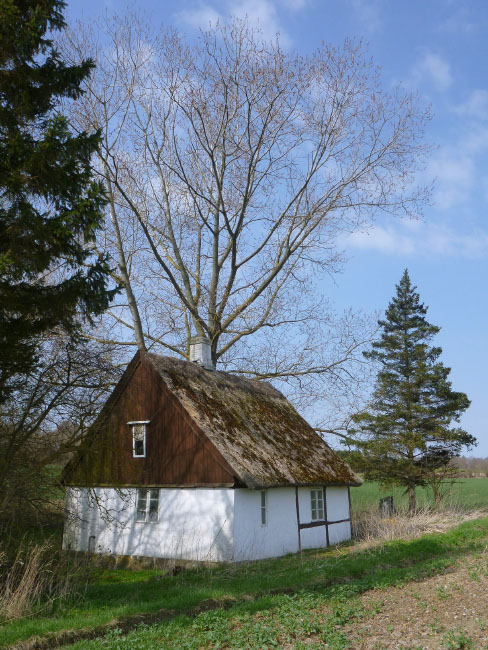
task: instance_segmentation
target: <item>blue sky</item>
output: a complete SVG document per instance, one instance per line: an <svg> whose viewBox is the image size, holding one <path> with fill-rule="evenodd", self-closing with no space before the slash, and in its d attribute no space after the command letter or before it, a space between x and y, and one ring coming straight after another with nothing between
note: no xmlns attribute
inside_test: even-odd
<svg viewBox="0 0 488 650"><path fill-rule="evenodd" d="M463 418L463 426L480 440L472 455L488 456L487 383L486 377L488 369L486 306L488 291L488 72L488 4L483 0L412 0L404 2L385 0L182 0L139 0L137 6L151 12L156 20L173 25L191 37L209 22L231 15L249 15L270 37L279 32L284 46L308 53L322 42L341 43L345 37L361 38L382 72L383 83L387 87L399 82L418 92L422 101L431 105L433 116L426 137L436 145L421 181L435 180L432 204L426 208L423 222L381 217L368 232L355 234L343 242L349 260L334 282L328 279L323 291L341 308L351 307L369 312L385 310L404 269L408 267L412 279L429 309L429 321L443 327L436 341L444 350L442 359L452 370L453 388L467 393L473 404ZM104 10L114 11L123 4L114 1L73 0L68 2L67 17L89 19Z"/></svg>

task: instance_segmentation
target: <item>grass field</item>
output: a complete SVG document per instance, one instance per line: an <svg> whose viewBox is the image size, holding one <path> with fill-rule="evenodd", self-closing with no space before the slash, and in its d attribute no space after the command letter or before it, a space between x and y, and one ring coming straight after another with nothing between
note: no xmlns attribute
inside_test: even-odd
<svg viewBox="0 0 488 650"><path fill-rule="evenodd" d="M488 478L468 478L459 480L450 487L446 499L446 505L470 509L481 509L488 508ZM393 495L396 507L407 508L407 498L403 488L398 487L382 489L377 482L365 482L361 487L351 489L351 502L353 513L368 509L377 508L380 498L388 495ZM433 504L431 488L417 488L417 497L419 507Z"/></svg>

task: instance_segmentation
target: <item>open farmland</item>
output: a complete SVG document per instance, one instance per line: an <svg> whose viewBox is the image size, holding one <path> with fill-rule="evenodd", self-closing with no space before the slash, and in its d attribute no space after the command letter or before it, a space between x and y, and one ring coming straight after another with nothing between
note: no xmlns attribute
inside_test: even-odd
<svg viewBox="0 0 488 650"><path fill-rule="evenodd" d="M463 509L483 509L488 508L488 478L461 478L446 490L446 506ZM378 508L379 499L388 495L393 495L396 507L401 509L407 507L407 500L404 489L400 487L390 487L383 490L377 482L368 481L358 488L351 488L351 503L354 514L366 510ZM416 488L419 508L432 506L433 502L431 488Z"/></svg>

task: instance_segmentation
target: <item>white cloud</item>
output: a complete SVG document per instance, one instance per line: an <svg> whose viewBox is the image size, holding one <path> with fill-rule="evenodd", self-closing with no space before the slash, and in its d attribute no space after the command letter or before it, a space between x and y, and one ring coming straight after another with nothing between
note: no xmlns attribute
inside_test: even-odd
<svg viewBox="0 0 488 650"><path fill-rule="evenodd" d="M488 127L480 124L476 124L468 131L463 134L464 136L460 148L464 151L471 155L484 154L488 151Z"/></svg>
<svg viewBox="0 0 488 650"><path fill-rule="evenodd" d="M223 0L212 4L200 3L193 8L177 13L177 19L195 28L208 28L209 23L215 24L218 20L222 22L233 16L240 18L247 18L250 24L260 29L265 40L274 40L279 33L280 37L280 44L285 47L291 45L291 38L280 23L278 10L283 4L270 0ZM290 11L297 11L305 7L307 0L280 0Z"/></svg>
<svg viewBox="0 0 488 650"><path fill-rule="evenodd" d="M488 91L483 89L474 89L466 100L467 101L453 108L454 112L459 114L459 115L475 119L484 120L488 119Z"/></svg>
<svg viewBox="0 0 488 650"><path fill-rule="evenodd" d="M436 90L440 91L444 91L448 89L452 83L452 77L449 63L437 54L427 51L421 60L416 63L412 71L412 80L414 84L424 84L433 85Z"/></svg>
<svg viewBox="0 0 488 650"><path fill-rule="evenodd" d="M280 41L283 46L287 46L291 43L291 39L284 29L280 25L278 18L278 13L275 4L267 0L238 0L229 4L228 9L228 14L242 18L247 17L251 25L255 26L262 30L263 35L266 40L273 40L279 32L280 35Z"/></svg>
<svg viewBox="0 0 488 650"><path fill-rule="evenodd" d="M380 0L350 0L350 3L355 20L361 25L361 30L369 32L378 32L382 26L382 18L381 13Z"/></svg>
<svg viewBox="0 0 488 650"><path fill-rule="evenodd" d="M209 5L202 4L191 10L186 10L178 13L177 16L179 20L197 29L208 29L210 24L214 25L219 21L223 19L219 12Z"/></svg>
<svg viewBox="0 0 488 650"><path fill-rule="evenodd" d="M449 209L454 207L458 204L465 202L475 183L476 172L476 168L473 157L460 148L456 150L444 149L431 159L427 169L427 178L435 178L435 185L434 202L436 206L441 209Z"/></svg>
<svg viewBox="0 0 488 650"><path fill-rule="evenodd" d="M465 101L449 107L452 114L449 127L445 132L441 146L431 158L424 177L435 179L434 196L434 204L437 209L480 211L479 200L485 200L485 184L483 176L486 166L486 157L488 153L488 90L478 88L472 90ZM484 204L481 209L486 210Z"/></svg>
<svg viewBox="0 0 488 650"><path fill-rule="evenodd" d="M418 255L426 257L436 256L441 257L479 257L488 254L488 233L480 231L471 233L460 233L449 227L433 223L413 222L415 226L411 228L411 222L397 222L392 225L376 226L367 231L352 233L341 242L347 248L377 251L386 254L408 256Z"/></svg>
<svg viewBox="0 0 488 650"><path fill-rule="evenodd" d="M444 21L440 23L437 29L439 32L465 35L470 34L480 28L479 22L474 19L471 11L468 7L464 6L455 9L453 13L448 16Z"/></svg>
<svg viewBox="0 0 488 650"><path fill-rule="evenodd" d="M433 199L435 207L444 210L463 209L473 206L473 202L480 199L480 188L482 184L481 174L485 167L485 160L488 150L488 124L477 121L468 122L463 115L458 126L458 134L456 138L450 136L448 141L432 156L425 173L425 178L435 180L434 193Z"/></svg>
<svg viewBox="0 0 488 650"><path fill-rule="evenodd" d="M386 228L377 226L367 231L361 231L353 233L345 239L344 244L347 247L356 248L364 250L369 249L388 254L412 254L415 250L413 238L395 231L391 228Z"/></svg>
<svg viewBox="0 0 488 650"><path fill-rule="evenodd" d="M482 189L483 194L483 198L486 203L488 203L488 176L483 176L485 177L482 177L480 185Z"/></svg>
<svg viewBox="0 0 488 650"><path fill-rule="evenodd" d="M282 0L283 4L289 9L293 11L298 11L302 9L306 6L308 0Z"/></svg>

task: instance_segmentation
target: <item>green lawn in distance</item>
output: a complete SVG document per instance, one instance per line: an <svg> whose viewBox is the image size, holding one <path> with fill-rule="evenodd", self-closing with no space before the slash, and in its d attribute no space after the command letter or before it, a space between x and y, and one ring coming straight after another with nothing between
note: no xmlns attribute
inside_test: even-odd
<svg viewBox="0 0 488 650"><path fill-rule="evenodd" d="M488 508L488 478L468 478L459 480L449 487L449 493L446 500L446 505L482 509ZM357 488L351 488L351 503L353 512L359 512L363 510L376 509L380 498L390 495L393 495L396 508L407 508L407 498L403 487L393 487L381 488L378 482L365 481L363 485ZM418 505L421 506L433 504L431 488L417 488Z"/></svg>

